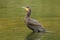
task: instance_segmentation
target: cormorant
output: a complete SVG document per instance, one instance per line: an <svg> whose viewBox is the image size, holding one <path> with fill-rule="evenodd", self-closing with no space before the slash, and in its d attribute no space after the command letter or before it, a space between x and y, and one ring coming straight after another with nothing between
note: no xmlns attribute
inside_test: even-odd
<svg viewBox="0 0 60 40"><path fill-rule="evenodd" d="M28 28L29 28L34 32L45 32L46 31L44 27L43 29L43 27L37 20L30 18L31 12L31 7L27 6L25 7L21 7L25 9L27 13L25 17L24 16L24 21Z"/></svg>

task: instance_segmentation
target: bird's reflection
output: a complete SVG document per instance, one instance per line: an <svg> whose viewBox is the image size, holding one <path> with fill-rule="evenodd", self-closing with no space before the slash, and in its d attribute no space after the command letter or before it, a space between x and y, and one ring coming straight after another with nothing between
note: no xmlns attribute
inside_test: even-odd
<svg viewBox="0 0 60 40"><path fill-rule="evenodd" d="M40 39L41 37L44 33L35 33L31 32L33 33L28 34L26 38L24 39L27 40L42 40Z"/></svg>

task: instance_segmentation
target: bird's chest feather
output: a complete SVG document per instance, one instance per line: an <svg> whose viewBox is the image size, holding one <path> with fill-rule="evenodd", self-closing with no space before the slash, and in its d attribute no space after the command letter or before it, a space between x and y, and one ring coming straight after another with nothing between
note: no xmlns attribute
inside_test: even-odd
<svg viewBox="0 0 60 40"><path fill-rule="evenodd" d="M24 18L24 21L27 25L29 21L29 20L27 17L25 20Z"/></svg>

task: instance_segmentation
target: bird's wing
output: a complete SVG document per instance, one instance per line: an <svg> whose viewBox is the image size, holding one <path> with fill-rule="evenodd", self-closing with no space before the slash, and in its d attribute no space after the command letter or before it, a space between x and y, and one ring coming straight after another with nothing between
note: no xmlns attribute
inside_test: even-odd
<svg viewBox="0 0 60 40"><path fill-rule="evenodd" d="M28 19L28 23L35 25L41 25L37 20L30 18Z"/></svg>

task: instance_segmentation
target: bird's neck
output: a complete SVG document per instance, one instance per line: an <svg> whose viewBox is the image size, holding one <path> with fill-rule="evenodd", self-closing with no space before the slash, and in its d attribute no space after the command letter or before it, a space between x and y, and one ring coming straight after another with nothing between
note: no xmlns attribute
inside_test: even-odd
<svg viewBox="0 0 60 40"><path fill-rule="evenodd" d="M25 18L29 18L31 14L31 10L27 11L27 13L25 17Z"/></svg>

